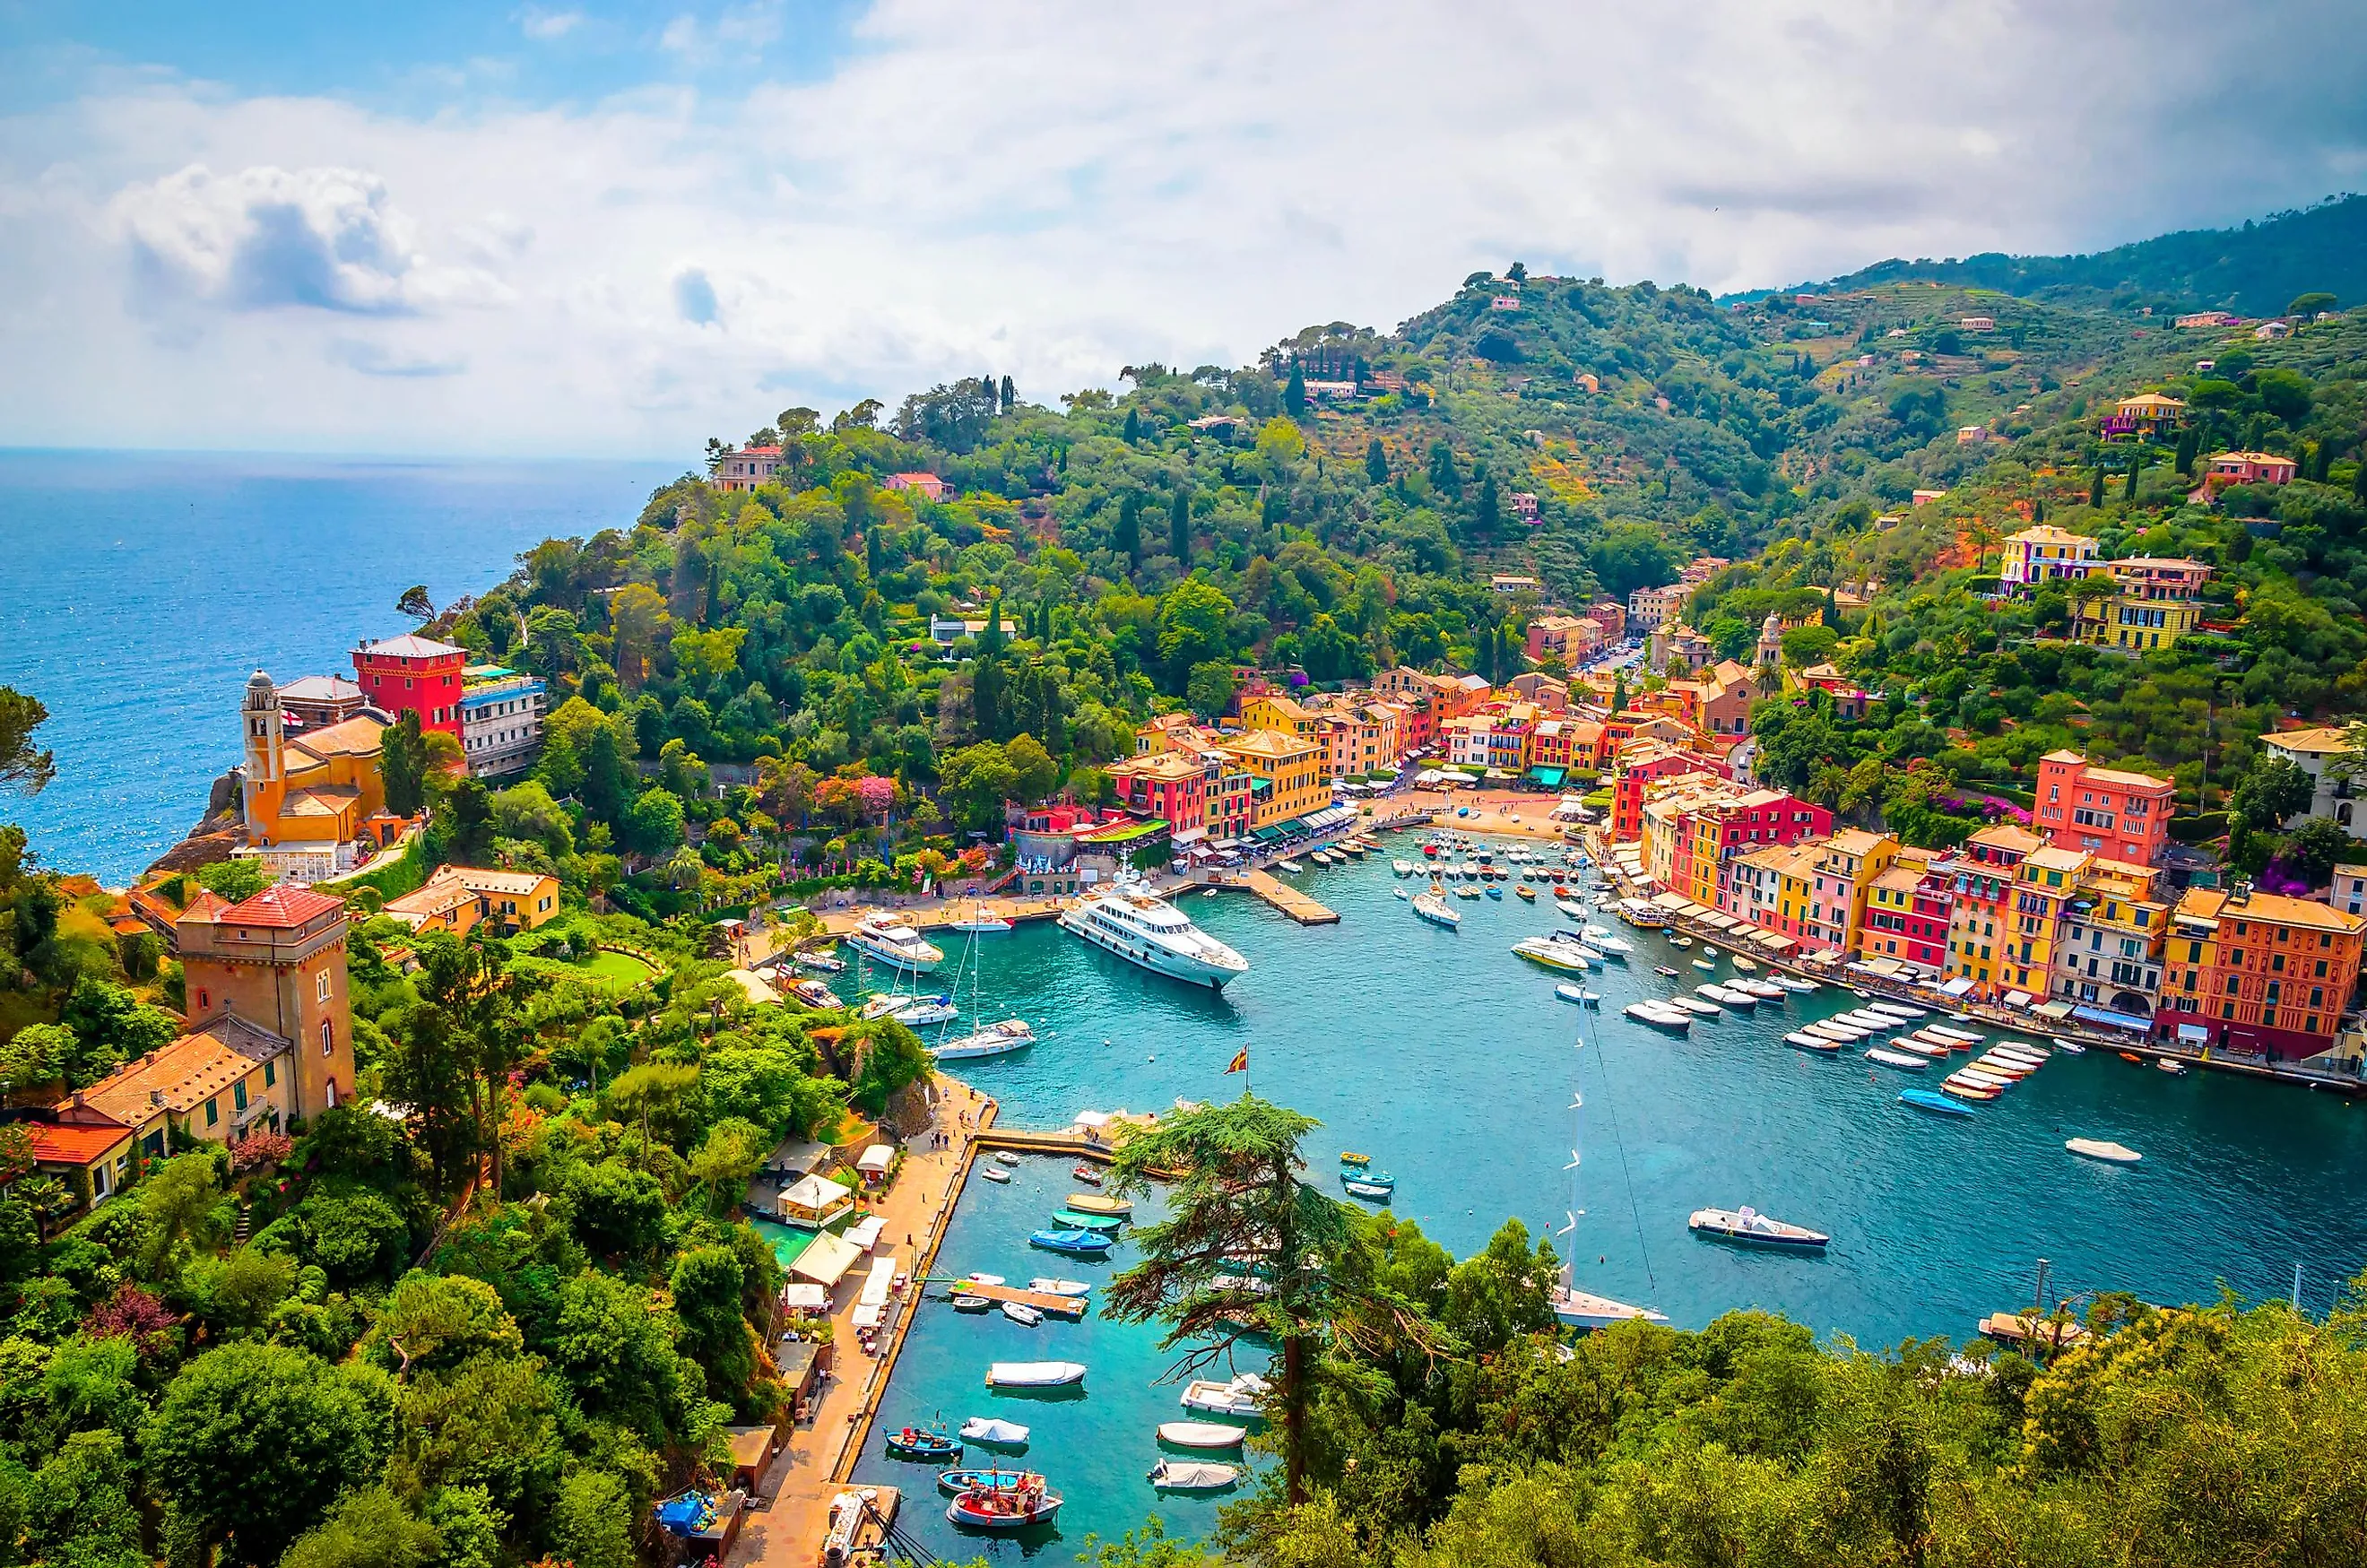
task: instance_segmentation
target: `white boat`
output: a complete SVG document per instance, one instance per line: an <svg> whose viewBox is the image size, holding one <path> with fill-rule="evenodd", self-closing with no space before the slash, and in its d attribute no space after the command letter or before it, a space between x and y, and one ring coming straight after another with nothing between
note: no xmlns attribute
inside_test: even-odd
<svg viewBox="0 0 2367 1568"><path fill-rule="evenodd" d="M1976 1067L1967 1066L1951 1075L1947 1082L1988 1090L1999 1091L2012 1087L2017 1080L1984 1072Z"/></svg>
<svg viewBox="0 0 2367 1568"><path fill-rule="evenodd" d="M1220 1450L1239 1447L1248 1435L1245 1428L1218 1423L1181 1421L1160 1424L1155 1432L1160 1441L1177 1447L1202 1450Z"/></svg>
<svg viewBox="0 0 2367 1568"><path fill-rule="evenodd" d="M1668 998L1666 1005L1674 1010L1698 1017L1720 1017L1723 1011L1716 1004L1693 997L1675 996Z"/></svg>
<svg viewBox="0 0 2367 1568"><path fill-rule="evenodd" d="M1393 874L1400 878L1413 875L1414 868L1411 863L1402 859L1394 859L1391 867Z"/></svg>
<svg viewBox="0 0 2367 1568"><path fill-rule="evenodd" d="M1912 1021L1926 1019L1929 1015L1926 1010L1909 1006L1886 1001L1872 1003L1872 1010L1903 1021Z"/></svg>
<svg viewBox="0 0 2367 1568"><path fill-rule="evenodd" d="M833 974L844 972L846 967L845 961L828 950L799 953L794 955L793 962L798 966L821 973Z"/></svg>
<svg viewBox="0 0 2367 1568"><path fill-rule="evenodd" d="M1555 994L1561 1000L1588 1007L1599 1006L1601 999L1599 993L1572 985L1564 984L1555 987Z"/></svg>
<svg viewBox="0 0 2367 1568"><path fill-rule="evenodd" d="M1730 959L1733 967L1738 972L1747 975L1755 973L1759 966L1752 959L1739 954L1733 954Z"/></svg>
<svg viewBox="0 0 2367 1568"><path fill-rule="evenodd" d="M1629 1304L1562 1284L1553 1291L1552 1303L1557 1320L1566 1325L1591 1332L1629 1321L1667 1323L1667 1314L1652 1308Z"/></svg>
<svg viewBox="0 0 2367 1568"><path fill-rule="evenodd" d="M973 1417L965 1421L959 1430L959 1435L965 1441L1007 1445L1025 1444L1029 1438L1029 1428L1025 1425L997 1418Z"/></svg>
<svg viewBox="0 0 2367 1568"><path fill-rule="evenodd" d="M1924 1071L1930 1065L1930 1058L1918 1055L1913 1055L1873 1047L1864 1053L1866 1058L1881 1065L1906 1071Z"/></svg>
<svg viewBox="0 0 2367 1568"><path fill-rule="evenodd" d="M1172 1461L1162 1458L1156 1462L1148 1473L1148 1478L1158 1489L1174 1491L1218 1491L1235 1484L1243 1473L1240 1466L1202 1461Z"/></svg>
<svg viewBox="0 0 2367 1568"><path fill-rule="evenodd" d="M1782 1038L1785 1043L1800 1048L1829 1054L1838 1053L1842 1043L1829 1037L1803 1031L1785 1033Z"/></svg>
<svg viewBox="0 0 2367 1568"><path fill-rule="evenodd" d="M887 1016L914 1030L952 1021L957 1017L957 1010L948 998L934 997L910 998L904 1005L890 1009Z"/></svg>
<svg viewBox="0 0 2367 1568"><path fill-rule="evenodd" d="M1008 1150L996 1151L992 1157L997 1164L1014 1168L1021 1163L1021 1157L1017 1153Z"/></svg>
<svg viewBox="0 0 2367 1568"><path fill-rule="evenodd" d="M987 1385L992 1387L1042 1387L1071 1385L1082 1382L1088 1371L1084 1364L1068 1361L1036 1361L1032 1362L995 1362L991 1365L986 1377Z"/></svg>
<svg viewBox="0 0 2367 1568"><path fill-rule="evenodd" d="M1591 911L1587 906L1566 899L1556 899L1556 908L1568 919L1583 923Z"/></svg>
<svg viewBox="0 0 2367 1568"><path fill-rule="evenodd" d="M1781 1002L1786 994L1782 987L1762 980L1752 978L1740 978L1727 982L1728 988L1742 991L1762 1000Z"/></svg>
<svg viewBox="0 0 2367 1568"><path fill-rule="evenodd" d="M1040 1325L1043 1316L1040 1310L1022 1303L1008 1301L999 1303L1000 1310L1005 1317L1025 1326L1032 1327Z"/></svg>
<svg viewBox="0 0 2367 1568"><path fill-rule="evenodd" d="M1683 1032L1690 1029L1692 1019L1690 1015L1659 1002L1647 1000L1631 1004L1623 1010L1625 1016L1656 1027Z"/></svg>
<svg viewBox="0 0 2367 1568"><path fill-rule="evenodd" d="M1172 906L1152 894L1138 878L1124 876L1106 889L1086 897L1058 917L1060 927L1130 963L1161 975L1218 989L1248 969L1248 962L1230 947L1206 935Z"/></svg>
<svg viewBox="0 0 2367 1568"><path fill-rule="evenodd" d="M867 1021L888 1017L902 1018L908 1010L914 1011L949 1005L949 998L944 994L916 995L889 991L868 998L859 1010L858 1016Z"/></svg>
<svg viewBox="0 0 2367 1568"><path fill-rule="evenodd" d="M1773 976L1772 982L1787 991L1796 994L1810 994L1820 988L1817 983L1787 975L1778 974Z"/></svg>
<svg viewBox="0 0 2367 1568"><path fill-rule="evenodd" d="M1578 950L1577 944L1556 942L1541 937L1532 937L1514 944L1511 951L1517 955L1546 967L1560 972L1583 974L1589 969L1588 962Z"/></svg>
<svg viewBox="0 0 2367 1568"><path fill-rule="evenodd" d="M1410 901L1414 912L1425 921L1452 930L1459 927L1461 917L1444 900L1439 894L1433 891L1416 896Z"/></svg>
<svg viewBox="0 0 2367 1568"><path fill-rule="evenodd" d="M1597 934L1599 928L1590 928L1588 939L1591 942L1607 954L1623 958L1634 953L1633 944L1625 939L1607 931L1601 931Z"/></svg>
<svg viewBox="0 0 2367 1568"><path fill-rule="evenodd" d="M1300 874L1305 869L1304 865L1294 860L1285 858L1274 863L1275 869L1293 875Z"/></svg>
<svg viewBox="0 0 2367 1568"><path fill-rule="evenodd" d="M1933 1024L1926 1026L1924 1032L1954 1040L1968 1045L1980 1043L1984 1038L1981 1034Z"/></svg>
<svg viewBox="0 0 2367 1568"><path fill-rule="evenodd" d="M980 933L1007 933L1016 928L1014 922L1002 917L982 913L953 922L950 929L959 931Z"/></svg>
<svg viewBox="0 0 2367 1568"><path fill-rule="evenodd" d="M1069 1298L1081 1298L1089 1294L1092 1286L1084 1282L1058 1279L1037 1277L1028 1280L1027 1289L1034 1293Z"/></svg>
<svg viewBox="0 0 2367 1568"><path fill-rule="evenodd" d="M2138 1152L2116 1142L2082 1138L2074 1138L2067 1141L2065 1147L2070 1152L2090 1158L2110 1163L2133 1164L2141 1160L2142 1156Z"/></svg>
<svg viewBox="0 0 2367 1568"><path fill-rule="evenodd" d="M1715 973L1715 964L1705 959L1696 959L1692 961L1692 966L1706 973Z"/></svg>
<svg viewBox="0 0 2367 1568"><path fill-rule="evenodd" d="M1014 1179L1009 1169L993 1164L989 1164L979 1168L980 1173L985 1179L998 1183L1008 1184Z"/></svg>
<svg viewBox="0 0 2367 1568"><path fill-rule="evenodd" d="M944 961L944 952L922 937L914 929L888 914L869 914L843 941L878 962L902 972L919 974L934 972Z"/></svg>
<svg viewBox="0 0 2367 1568"><path fill-rule="evenodd" d="M1697 987L1697 994L1708 1000L1720 1005L1745 1010L1755 1010L1758 998L1752 995L1732 987L1713 984Z"/></svg>
<svg viewBox="0 0 2367 1568"><path fill-rule="evenodd" d="M1611 927L1589 925L1579 927L1579 934L1584 937L1590 942L1599 942L1611 934ZM1714 948L1704 948L1701 950L1715 956L1717 950Z"/></svg>
<svg viewBox="0 0 2367 1568"><path fill-rule="evenodd" d="M1396 897L1401 900L1409 899L1410 896L1406 889L1401 887L1392 887L1392 892Z"/></svg>
<svg viewBox="0 0 2367 1568"><path fill-rule="evenodd" d="M940 1062L998 1055L1025 1048L1036 1041L1032 1027L1021 1020L1012 1019L942 1043L929 1051L933 1059Z"/></svg>
<svg viewBox="0 0 2367 1568"><path fill-rule="evenodd" d="M1704 1207L1689 1216L1689 1226L1696 1235L1749 1245L1794 1249L1821 1249L1829 1244L1829 1236L1802 1226L1764 1216L1747 1205L1731 1211Z"/></svg>
<svg viewBox="0 0 2367 1568"><path fill-rule="evenodd" d="M1005 1277L980 1271L972 1271L964 1277L968 1282L991 1286L1001 1286L1006 1283Z"/></svg>
<svg viewBox="0 0 2367 1568"><path fill-rule="evenodd" d="M1254 1373L1243 1373L1230 1380L1194 1380L1187 1384L1178 1402L1185 1408L1204 1413L1250 1418L1261 1414L1261 1402L1269 1389L1265 1379Z"/></svg>
<svg viewBox="0 0 2367 1568"><path fill-rule="evenodd" d="M2070 1055L2085 1055L2086 1047L2079 1043L2062 1037L2049 1037L2050 1043L2056 1050Z"/></svg>

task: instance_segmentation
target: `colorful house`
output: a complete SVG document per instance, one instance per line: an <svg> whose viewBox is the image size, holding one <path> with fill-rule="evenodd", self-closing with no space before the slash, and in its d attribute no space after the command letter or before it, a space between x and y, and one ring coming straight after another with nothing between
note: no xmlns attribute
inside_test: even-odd
<svg viewBox="0 0 2367 1568"><path fill-rule="evenodd" d="M2050 843L2138 865L2156 864L2167 845L2176 788L2170 780L2132 772L2090 767L2082 754L2066 750L2041 758L2033 824Z"/></svg>
<svg viewBox="0 0 2367 1568"><path fill-rule="evenodd" d="M2051 525L2038 525L2009 536L2004 543L1999 572L2000 589L2010 593L2031 588L2044 581L2084 581L2098 561L2099 548L2095 538L2075 534Z"/></svg>
<svg viewBox="0 0 2367 1568"><path fill-rule="evenodd" d="M1173 749L1113 762L1105 771L1120 805L1138 817L1167 821L1178 843L1187 843L1206 835L1207 825L1206 770L1198 759Z"/></svg>
<svg viewBox="0 0 2367 1568"><path fill-rule="evenodd" d="M2187 558L2127 558L2091 570L2090 576L2109 574L2118 589L2113 595L2079 601L2074 637L2078 640L2129 654L2170 647L2195 629L2202 614L2201 594L2214 570L2208 564Z"/></svg>
<svg viewBox="0 0 2367 1568"><path fill-rule="evenodd" d="M2180 400L2157 392L2149 392L2119 400L2112 416L2102 422L2101 434L2104 439L2157 439L2174 428L2183 416L2186 406Z"/></svg>
<svg viewBox="0 0 2367 1568"><path fill-rule="evenodd" d="M1330 781L1319 743L1274 730L1261 729L1218 739L1218 745L1238 761L1249 777L1251 833L1280 825L1331 804Z"/></svg>
<svg viewBox="0 0 2367 1568"><path fill-rule="evenodd" d="M1891 836L1852 828L1834 835L1822 845L1810 889L1809 912L1803 941L1845 953L1857 948L1871 884L1895 861L1901 847Z"/></svg>
<svg viewBox="0 0 2367 1568"><path fill-rule="evenodd" d="M2214 456L2209 461L2205 477L2205 489L2215 489L2238 484L2260 484L2279 486L2290 483L2297 475L2296 460L2279 455L2251 451L2231 451Z"/></svg>
<svg viewBox="0 0 2367 1568"><path fill-rule="evenodd" d="M311 883L351 871L377 849L393 841L406 824L386 813L380 764L384 722L368 711L321 729L287 734L277 692L267 673L257 670L248 682L242 705L243 751L240 802L248 851L277 875Z"/></svg>
<svg viewBox="0 0 2367 1568"><path fill-rule="evenodd" d="M751 491L771 481L784 459L784 448L777 445L762 445L738 448L724 448L710 458L710 484L728 492Z"/></svg>
<svg viewBox="0 0 2367 1568"><path fill-rule="evenodd" d="M1999 823L1976 830L1949 864L1951 904L1944 968L1948 989L1988 998L2000 995L2005 987L2004 968L2012 931L2012 890L2023 860L2045 844L2042 837L2010 823Z"/></svg>
<svg viewBox="0 0 2367 1568"><path fill-rule="evenodd" d="M469 654L466 649L413 634L359 644L351 654L360 686L370 705L397 717L406 713L416 713L423 729L447 733L457 741L462 739L461 707Z"/></svg>
<svg viewBox="0 0 2367 1568"><path fill-rule="evenodd" d="M2354 838L2367 838L2367 810L2361 810L2361 785L2331 763L2349 756L2354 750L2345 730L2339 727L2311 727L2261 735L2262 745L2272 754L2295 764L2310 776L2314 786L2310 806L2280 826L2290 829L2311 817L2334 821L2350 831Z"/></svg>
<svg viewBox="0 0 2367 1568"><path fill-rule="evenodd" d="M2155 1013L2156 1038L2166 1042L2247 1053L2289 1061L2317 1055L2335 1047L2341 1018L2357 987L2367 919L2321 903L2248 890L2231 893L2194 888L2183 894L2174 910L2164 954L2162 1007Z"/></svg>

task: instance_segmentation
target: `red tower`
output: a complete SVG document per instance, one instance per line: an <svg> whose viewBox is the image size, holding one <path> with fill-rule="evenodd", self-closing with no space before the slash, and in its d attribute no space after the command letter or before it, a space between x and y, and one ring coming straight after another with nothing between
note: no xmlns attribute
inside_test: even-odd
<svg viewBox="0 0 2367 1568"><path fill-rule="evenodd" d="M358 645L351 656L366 702L393 716L415 711L423 730L442 731L459 739L461 734L461 703L467 650L413 634Z"/></svg>

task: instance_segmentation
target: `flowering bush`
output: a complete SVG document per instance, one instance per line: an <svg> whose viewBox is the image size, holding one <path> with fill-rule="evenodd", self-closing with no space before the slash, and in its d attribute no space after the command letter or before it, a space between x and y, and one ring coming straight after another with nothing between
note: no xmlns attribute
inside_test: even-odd
<svg viewBox="0 0 2367 1568"><path fill-rule="evenodd" d="M123 1337L131 1339L143 1352L155 1349L157 1338L176 1327L179 1319L159 1298L135 1284L123 1283L108 1299L94 1306L85 1321L85 1331L91 1338Z"/></svg>
<svg viewBox="0 0 2367 1568"><path fill-rule="evenodd" d="M287 1158L292 1152L293 1141L286 1135L267 1131L256 1131L237 1141L231 1148L233 1170L247 1170L277 1163Z"/></svg>

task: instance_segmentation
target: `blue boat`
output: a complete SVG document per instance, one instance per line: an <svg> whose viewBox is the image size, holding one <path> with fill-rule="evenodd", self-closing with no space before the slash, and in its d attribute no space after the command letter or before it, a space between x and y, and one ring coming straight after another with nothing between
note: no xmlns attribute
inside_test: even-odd
<svg viewBox="0 0 2367 1568"><path fill-rule="evenodd" d="M1122 1216L1088 1214L1063 1209L1053 1216L1053 1224L1063 1229L1086 1231L1101 1234L1114 1235L1123 1228L1126 1221Z"/></svg>
<svg viewBox="0 0 2367 1568"><path fill-rule="evenodd" d="M1044 1229L1031 1233L1030 1245L1040 1248L1073 1255L1098 1256L1106 1253L1113 1244L1113 1237L1078 1229L1055 1230Z"/></svg>
<svg viewBox="0 0 2367 1568"><path fill-rule="evenodd" d="M955 1469L940 1472L937 1480L938 1488L951 1496L973 1489L999 1487L1007 1488L1017 1486L1024 1472L1016 1471L1006 1472L988 1469Z"/></svg>
<svg viewBox="0 0 2367 1568"><path fill-rule="evenodd" d="M1967 1118L1975 1114L1974 1109L1945 1094L1920 1089L1909 1089L1899 1091L1898 1100L1919 1110L1935 1113Z"/></svg>
<svg viewBox="0 0 2367 1568"><path fill-rule="evenodd" d="M1342 1168L1342 1177L1343 1187L1352 1196L1373 1199L1386 1199L1393 1193L1395 1179L1387 1172L1368 1168Z"/></svg>
<svg viewBox="0 0 2367 1568"><path fill-rule="evenodd" d="M946 1432L940 1423L924 1427L907 1427L888 1434L885 1440L886 1450L892 1456L934 1461L959 1458L964 1445Z"/></svg>

